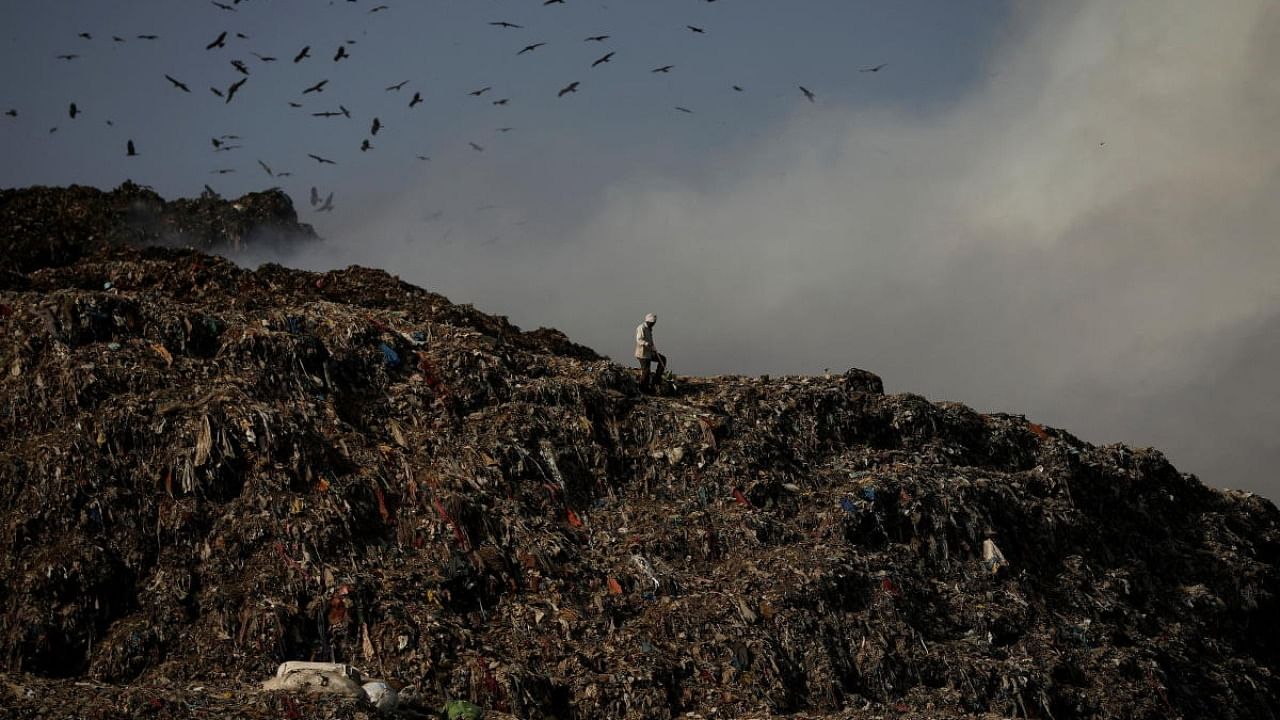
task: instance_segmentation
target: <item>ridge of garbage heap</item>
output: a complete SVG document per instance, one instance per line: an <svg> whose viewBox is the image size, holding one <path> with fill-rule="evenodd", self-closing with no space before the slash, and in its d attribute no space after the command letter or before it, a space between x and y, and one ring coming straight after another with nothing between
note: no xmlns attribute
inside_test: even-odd
<svg viewBox="0 0 1280 720"><path fill-rule="evenodd" d="M318 240L312 226L299 222L290 197L278 188L249 193L230 201L208 191L196 198L167 201L150 188L127 181L110 192L86 186L54 187L41 186L0 190L0 268L7 264L24 271L67 264L105 247L121 245L147 246L152 245L185 246L212 253L229 254L268 243L280 251Z"/></svg>

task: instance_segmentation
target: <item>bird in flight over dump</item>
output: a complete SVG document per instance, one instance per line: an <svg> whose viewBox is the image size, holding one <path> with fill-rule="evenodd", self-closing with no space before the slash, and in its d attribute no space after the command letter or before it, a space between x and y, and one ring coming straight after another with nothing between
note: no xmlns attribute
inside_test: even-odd
<svg viewBox="0 0 1280 720"><path fill-rule="evenodd" d="M243 78L229 86L226 94L225 103L230 103L239 89L247 82L247 78Z"/></svg>

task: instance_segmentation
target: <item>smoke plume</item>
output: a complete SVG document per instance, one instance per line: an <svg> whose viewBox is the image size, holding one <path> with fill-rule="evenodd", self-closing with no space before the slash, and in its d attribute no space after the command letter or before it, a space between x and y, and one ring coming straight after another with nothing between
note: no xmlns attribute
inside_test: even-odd
<svg viewBox="0 0 1280 720"><path fill-rule="evenodd" d="M599 177L568 159L534 172L514 162L499 182L457 164L448 181L391 198L368 196L325 254L294 260L311 266L352 262L378 266L529 326L551 324L620 361L629 357L631 332L647 310L658 313L657 340L678 373L806 373L857 366L881 373L890 389L965 402L983 410L1021 412L1094 441L1153 445L1210 484L1278 493L1280 405L1280 221L1280 7L1269 0L1084 0L1030 4L1014 13L1007 43L991 53L985 79L952 105L920 114L893 107L807 105L766 137L718 150L696 168L665 171L651 163L621 176ZM552 191L561 178L586 173L593 189L571 200ZM479 196L493 203L441 222L432 210L476 205ZM573 140L545 137L572 157Z"/></svg>

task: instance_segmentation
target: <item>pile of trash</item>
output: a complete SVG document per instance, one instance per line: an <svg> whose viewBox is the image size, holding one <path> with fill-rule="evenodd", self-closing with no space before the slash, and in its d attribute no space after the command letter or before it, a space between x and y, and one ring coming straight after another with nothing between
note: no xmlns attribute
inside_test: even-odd
<svg viewBox="0 0 1280 720"><path fill-rule="evenodd" d="M107 245L70 257L50 257L43 233L25 247L9 227L4 241L20 250L0 273L0 708L0 717L343 717L697 718L798 717L1271 718L1280 704L1280 512L1261 496L1210 489L1151 449L1088 445L1061 429L908 394L886 395L879 378L860 369L822 377L669 377L659 397L640 393L635 373L548 329L529 332L373 269L303 272L269 264L253 271L192 249ZM24 217L8 202L3 221L84 238L128 235L122 216L34 202ZM262 686L292 661L340 664L342 693ZM223 218L231 206L182 217Z"/></svg>
<svg viewBox="0 0 1280 720"><path fill-rule="evenodd" d="M317 240L312 227L299 223L291 199L279 188L248 194L229 202L209 190L197 199L183 199L167 202L151 189L127 181L114 190L105 192L91 187L77 186L66 188L46 187L0 190L0 263L26 269L67 264L104 247L123 244L191 247L212 253L230 254L252 247L270 245L283 251L294 245Z"/></svg>

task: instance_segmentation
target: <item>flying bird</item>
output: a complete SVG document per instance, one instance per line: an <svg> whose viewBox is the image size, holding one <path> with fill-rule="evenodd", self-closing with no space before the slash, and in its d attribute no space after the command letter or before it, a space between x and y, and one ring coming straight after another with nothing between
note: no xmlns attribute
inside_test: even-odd
<svg viewBox="0 0 1280 720"><path fill-rule="evenodd" d="M248 68L243 61L237 60L232 60L230 63L236 71L242 74L247 76L250 74Z"/></svg>
<svg viewBox="0 0 1280 720"><path fill-rule="evenodd" d="M522 29L524 26L503 21L488 22L488 25L506 28L513 28Z"/></svg>
<svg viewBox="0 0 1280 720"><path fill-rule="evenodd" d="M117 36L112 35L112 40L115 42L120 43L127 42L124 38Z"/></svg>
<svg viewBox="0 0 1280 720"><path fill-rule="evenodd" d="M612 37L609 35L598 35L594 36L587 37L584 41L602 42Z"/></svg>
<svg viewBox="0 0 1280 720"><path fill-rule="evenodd" d="M219 89L215 87L210 87L211 92L217 96L221 98L225 97L224 92Z"/></svg>
<svg viewBox="0 0 1280 720"><path fill-rule="evenodd" d="M316 112L312 113L312 116L319 117L335 117L343 115L343 113L339 111L325 111L323 112Z"/></svg>
<svg viewBox="0 0 1280 720"><path fill-rule="evenodd" d="M693 114L693 111L687 108L679 106L675 106L674 110L675 109L681 112L689 114Z"/></svg>
<svg viewBox="0 0 1280 720"><path fill-rule="evenodd" d="M315 210L318 212L331 212L334 208L332 202L334 193L330 192L324 200L322 204Z"/></svg>
<svg viewBox="0 0 1280 720"><path fill-rule="evenodd" d="M544 42L540 42L526 46L516 54L519 55L532 51L547 44Z"/></svg>
<svg viewBox="0 0 1280 720"><path fill-rule="evenodd" d="M339 109L344 116L349 119L351 118L351 114L349 110L344 106L340 104Z"/></svg>
<svg viewBox="0 0 1280 720"><path fill-rule="evenodd" d="M275 175L269 166L264 162L259 159L257 162L270 177L274 177Z"/></svg>
<svg viewBox="0 0 1280 720"><path fill-rule="evenodd" d="M190 93L189 87L184 83L166 74L163 76L175 87L185 92Z"/></svg>
<svg viewBox="0 0 1280 720"><path fill-rule="evenodd" d="M289 106L295 108L301 108L302 104L292 101L288 101Z"/></svg>
<svg viewBox="0 0 1280 720"><path fill-rule="evenodd" d="M222 3L215 0L211 0L211 4L221 9L234 12L237 10L233 6Z"/></svg>
<svg viewBox="0 0 1280 720"><path fill-rule="evenodd" d="M687 28L694 33L701 34L705 33L705 30L706 29L690 25L686 25Z"/></svg>
<svg viewBox="0 0 1280 720"><path fill-rule="evenodd" d="M328 81L329 80L325 79L310 87L304 90L302 94L306 94L314 92L322 92L324 88Z"/></svg>
<svg viewBox="0 0 1280 720"><path fill-rule="evenodd" d="M875 66L863 68L860 69L859 72L868 72L873 73L878 72L888 65L886 63L882 63Z"/></svg>
<svg viewBox="0 0 1280 720"><path fill-rule="evenodd" d="M272 62L276 62L278 58L273 56L265 56L255 52L250 53L258 58L262 62L267 63Z"/></svg>
<svg viewBox="0 0 1280 720"><path fill-rule="evenodd" d="M558 91L557 97L562 97L567 94L572 93L576 93L580 84L577 80L568 85Z"/></svg>
<svg viewBox="0 0 1280 720"><path fill-rule="evenodd" d="M132 157L137 156L137 154L134 142L131 139L127 141L127 156Z"/></svg>
<svg viewBox="0 0 1280 720"><path fill-rule="evenodd" d="M803 86L798 86L804 97L812 103L816 101L816 97L814 93L808 89Z"/></svg>
<svg viewBox="0 0 1280 720"><path fill-rule="evenodd" d="M744 88L738 85L732 85L732 89L737 92L743 92Z"/></svg>
<svg viewBox="0 0 1280 720"><path fill-rule="evenodd" d="M92 40L92 36L90 33L86 32L82 32L78 34L78 37L85 39Z"/></svg>
<svg viewBox="0 0 1280 720"><path fill-rule="evenodd" d="M69 114L70 118L74 120L79 113L78 106L74 102L69 105Z"/></svg>
<svg viewBox="0 0 1280 720"><path fill-rule="evenodd" d="M667 65L659 67L652 69L650 73L669 73L672 68L673 70L674 65Z"/></svg>
<svg viewBox="0 0 1280 720"><path fill-rule="evenodd" d="M336 162L326 158L313 154L308 154L308 156L316 161L321 164L336 164Z"/></svg>
<svg viewBox="0 0 1280 720"><path fill-rule="evenodd" d="M225 42L228 32L223 30L215 40L206 46L206 50L210 50L216 48L221 48L225 47Z"/></svg>
<svg viewBox="0 0 1280 720"><path fill-rule="evenodd" d="M294 57L293 62L297 63L306 58L310 56L309 52L310 50L310 45L306 46Z"/></svg>
<svg viewBox="0 0 1280 720"><path fill-rule="evenodd" d="M486 86L486 87L470 92L469 95L478 97L491 90L491 86Z"/></svg>
<svg viewBox="0 0 1280 720"><path fill-rule="evenodd" d="M10 109L4 113L7 117L16 118L18 115L18 111L15 109Z"/></svg>
<svg viewBox="0 0 1280 720"><path fill-rule="evenodd" d="M320 201L319 193L316 187L312 186L310 190L310 203L313 208L318 205Z"/></svg>
<svg viewBox="0 0 1280 720"><path fill-rule="evenodd" d="M412 108L424 101L419 91L415 93L409 104L409 107Z"/></svg>
<svg viewBox="0 0 1280 720"><path fill-rule="evenodd" d="M360 148L361 152L366 152L373 147L370 142L368 138L364 139Z"/></svg>
<svg viewBox="0 0 1280 720"><path fill-rule="evenodd" d="M474 150L478 152L483 152L484 148L474 142L468 142L469 146Z"/></svg>
<svg viewBox="0 0 1280 720"><path fill-rule="evenodd" d="M222 175L234 173L236 171L233 169L218 169L213 171L209 174L217 174Z"/></svg>
<svg viewBox="0 0 1280 720"><path fill-rule="evenodd" d="M334 57L334 62L338 62L342 59L350 57L346 50L346 45L340 45Z"/></svg>
<svg viewBox="0 0 1280 720"><path fill-rule="evenodd" d="M389 5L380 5L376 6L369 10L369 14L375 13L389 9Z"/></svg>
<svg viewBox="0 0 1280 720"><path fill-rule="evenodd" d="M383 127L378 117L374 117L371 126L371 135L376 136L379 130Z"/></svg>
<svg viewBox="0 0 1280 720"><path fill-rule="evenodd" d="M565 0L544 0L543 5L546 6L553 4L565 4Z"/></svg>
<svg viewBox="0 0 1280 720"><path fill-rule="evenodd" d="M599 58L592 63L591 67L595 67L603 63L608 63L615 54L615 52L610 52Z"/></svg>
<svg viewBox="0 0 1280 720"><path fill-rule="evenodd" d="M509 98L502 98L492 102L492 105L499 106L506 106L509 102Z"/></svg>
<svg viewBox="0 0 1280 720"><path fill-rule="evenodd" d="M63 54L55 56L59 59L69 61L76 59L80 57L78 54Z"/></svg>
<svg viewBox="0 0 1280 720"><path fill-rule="evenodd" d="M407 80L393 85L391 85L385 88L386 91L398 91L402 89L409 81Z"/></svg>
<svg viewBox="0 0 1280 720"><path fill-rule="evenodd" d="M230 103L237 91L247 82L247 78L243 78L229 86L225 100L225 103Z"/></svg>
<svg viewBox="0 0 1280 720"><path fill-rule="evenodd" d="M431 157L421 155L417 155L416 158L422 161L429 161Z"/></svg>
<svg viewBox="0 0 1280 720"><path fill-rule="evenodd" d="M159 39L159 36L154 34L140 34L136 36L137 39L153 41Z"/></svg>

